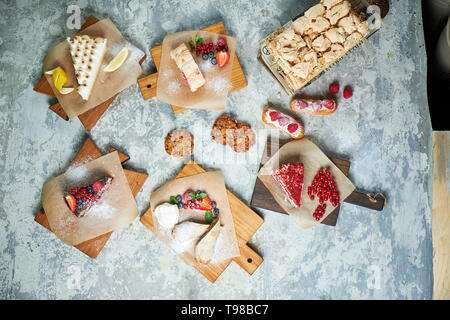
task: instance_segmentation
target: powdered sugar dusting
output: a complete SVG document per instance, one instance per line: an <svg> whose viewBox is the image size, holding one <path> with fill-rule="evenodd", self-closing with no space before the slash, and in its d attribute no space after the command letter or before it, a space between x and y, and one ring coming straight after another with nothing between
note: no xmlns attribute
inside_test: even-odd
<svg viewBox="0 0 450 320"><path fill-rule="evenodd" d="M168 92L171 93L176 93L180 91L181 87L180 83L177 81L171 81L168 86Z"/></svg>
<svg viewBox="0 0 450 320"><path fill-rule="evenodd" d="M109 219L115 215L116 210L117 209L112 206L106 201L100 201L92 206L88 211L89 212L85 213L91 216L94 216L105 219Z"/></svg>
<svg viewBox="0 0 450 320"><path fill-rule="evenodd" d="M199 69L200 69L202 73L206 73L214 71L217 67L211 63L209 59L207 60L203 60L203 61L199 63Z"/></svg>
<svg viewBox="0 0 450 320"><path fill-rule="evenodd" d="M232 86L229 80L222 77L214 77L214 78L207 81L206 86L211 89L217 94L223 95L227 95Z"/></svg>

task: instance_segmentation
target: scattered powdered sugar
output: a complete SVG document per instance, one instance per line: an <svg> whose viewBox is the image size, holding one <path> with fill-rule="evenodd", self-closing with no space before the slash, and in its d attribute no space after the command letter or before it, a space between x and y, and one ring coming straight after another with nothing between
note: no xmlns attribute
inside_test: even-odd
<svg viewBox="0 0 450 320"><path fill-rule="evenodd" d="M116 210L117 209L112 206L106 201L100 201L92 206L88 211L86 214L92 216L94 216L105 219L109 219L115 215Z"/></svg>
<svg viewBox="0 0 450 320"><path fill-rule="evenodd" d="M229 240L228 238L224 227L220 227L220 231L218 236L216 242L214 249L214 253L211 259L210 263L213 264L217 264L222 262L227 259L229 259L231 255L232 257L231 247L232 247L230 238Z"/></svg>
<svg viewBox="0 0 450 320"><path fill-rule="evenodd" d="M217 65L213 65L210 61L209 59L207 60L203 60L203 61L199 63L199 69L200 69L202 73L207 73L212 71L216 69L217 67Z"/></svg>
<svg viewBox="0 0 450 320"><path fill-rule="evenodd" d="M222 77L214 77L214 78L208 81L207 80L206 86L211 89L215 91L215 93L219 94L220 95L227 95L232 86L229 80Z"/></svg>
<svg viewBox="0 0 450 320"><path fill-rule="evenodd" d="M85 166L81 164L81 165L74 166L70 166L67 170L65 174L66 178L69 183L73 182L77 182L84 181L88 175L88 171Z"/></svg>
<svg viewBox="0 0 450 320"><path fill-rule="evenodd" d="M166 78L168 78L172 77L174 72L173 71L172 69L166 69L159 75L161 75Z"/></svg>
<svg viewBox="0 0 450 320"><path fill-rule="evenodd" d="M181 86L179 82L177 81L171 81L170 83L169 81L168 88L168 92L171 93L176 93L180 91Z"/></svg>

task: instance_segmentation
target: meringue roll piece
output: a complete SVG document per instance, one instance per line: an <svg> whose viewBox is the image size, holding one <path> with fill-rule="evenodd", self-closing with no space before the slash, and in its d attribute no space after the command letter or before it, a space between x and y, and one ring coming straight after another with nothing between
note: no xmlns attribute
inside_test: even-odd
<svg viewBox="0 0 450 320"><path fill-rule="evenodd" d="M171 57L174 61L181 72L189 87L192 93L198 89L205 84L205 80L199 68L192 55L184 43L183 43L169 53Z"/></svg>

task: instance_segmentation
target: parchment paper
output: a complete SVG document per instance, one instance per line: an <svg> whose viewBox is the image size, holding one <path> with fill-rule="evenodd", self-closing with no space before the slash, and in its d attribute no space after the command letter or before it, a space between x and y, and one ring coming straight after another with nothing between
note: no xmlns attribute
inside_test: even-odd
<svg viewBox="0 0 450 320"><path fill-rule="evenodd" d="M196 30L175 33L166 36L163 41L161 59L158 75L157 90L157 99L170 104L186 108L217 110L223 110L226 106L227 95L232 86L230 79L235 52L236 42L235 38L215 33ZM192 55L206 81L204 85L194 92L191 92L188 85L182 75L175 62L170 58L170 51L174 49L184 42L190 51L189 41L195 38L195 34L200 34L204 43L212 42L216 44L218 38L226 38L228 45L228 51L230 55L229 61L223 68L219 68L218 65L212 65L209 60L203 60L201 55L197 56L194 51L191 50Z"/></svg>
<svg viewBox="0 0 450 320"><path fill-rule="evenodd" d="M233 219L230 208L223 176L220 171L213 171L199 174L183 178L175 179L169 182L153 192L150 199L152 213L158 205L169 201L169 197L183 194L187 189L197 190L201 190L207 193L211 200L216 202L220 211L219 214L221 226L220 232L217 240L213 257L210 264L216 264L240 255ZM181 244L173 240L171 233L172 229L169 230L161 228L158 223L157 218L153 214L154 229L155 235L176 252L187 264L192 265L197 264L195 257L195 247L198 242L185 243ZM186 221L202 222L206 223L204 219L204 213L193 213L193 211L181 209L180 214L179 222Z"/></svg>
<svg viewBox="0 0 450 320"><path fill-rule="evenodd" d="M295 221L303 229L314 227L324 219L335 209L329 201L325 202L327 205L325 212L321 220L316 221L312 215L319 204L318 198L311 200L307 194L307 189L311 184L319 169L324 168L329 169L335 182L341 203L354 191L355 187L352 183L332 161L313 143L304 137L303 139L298 140L294 140L282 146L265 164L260 170L257 177L263 182L279 205L289 214L293 217ZM302 162L304 165L304 183L302 191L302 203L299 208L295 208L286 197L284 192L275 179L271 176L272 170L291 162Z"/></svg>
<svg viewBox="0 0 450 320"><path fill-rule="evenodd" d="M79 35L99 36L107 39L107 46L103 61L90 96L88 100L84 101L76 91L78 84L76 78L72 60L70 53L69 45L66 40L54 47L49 53L45 59L43 66L43 72L55 95L67 115L71 119L102 103L136 82L138 78L143 72L139 62L145 54L140 50L125 40L119 31L110 19L104 19L77 33ZM64 70L67 76L67 80L63 87L74 87L75 89L72 93L65 95L60 94L58 90L54 87L51 76L44 73L59 66ZM129 53L128 57L124 63L118 70L108 73L103 71L104 67L116 56L125 45L128 45Z"/></svg>
<svg viewBox="0 0 450 320"><path fill-rule="evenodd" d="M51 229L55 235L68 245L73 246L119 228L128 226L138 216L138 208L121 165L117 151L115 151L83 165L70 169L65 173L45 183L42 193L42 203ZM68 207L64 198L64 193L76 186L85 186L105 176L110 176L114 178L109 189L105 192L97 203L89 209L85 216L78 218Z"/></svg>

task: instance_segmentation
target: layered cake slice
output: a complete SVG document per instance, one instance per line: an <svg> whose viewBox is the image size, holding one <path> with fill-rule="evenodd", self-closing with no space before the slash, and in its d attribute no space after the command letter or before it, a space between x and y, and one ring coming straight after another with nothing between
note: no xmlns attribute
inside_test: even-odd
<svg viewBox="0 0 450 320"><path fill-rule="evenodd" d="M171 57L175 62L177 66L180 70L189 87L191 92L195 92L199 88L205 84L205 80L198 66L194 60L190 52L183 42L181 45L171 51L170 54Z"/></svg>
<svg viewBox="0 0 450 320"><path fill-rule="evenodd" d="M89 185L84 187L74 187L66 194L65 199L66 202L71 211L78 217L84 216L92 206L98 202L102 196L110 187L112 183L113 177L106 177L96 181Z"/></svg>
<svg viewBox="0 0 450 320"><path fill-rule="evenodd" d="M301 198L303 186L304 174L304 167L303 163L289 163L284 165L283 165L277 169L274 169L272 173L272 177L277 181L285 193L290 203L295 207L301 207Z"/></svg>
<svg viewBox="0 0 450 320"><path fill-rule="evenodd" d="M86 35L74 36L67 39L70 47L70 52L72 59L78 84L77 91L79 93L83 100L88 100L103 60L104 55L106 51L106 45L107 39L99 37L92 38Z"/></svg>

